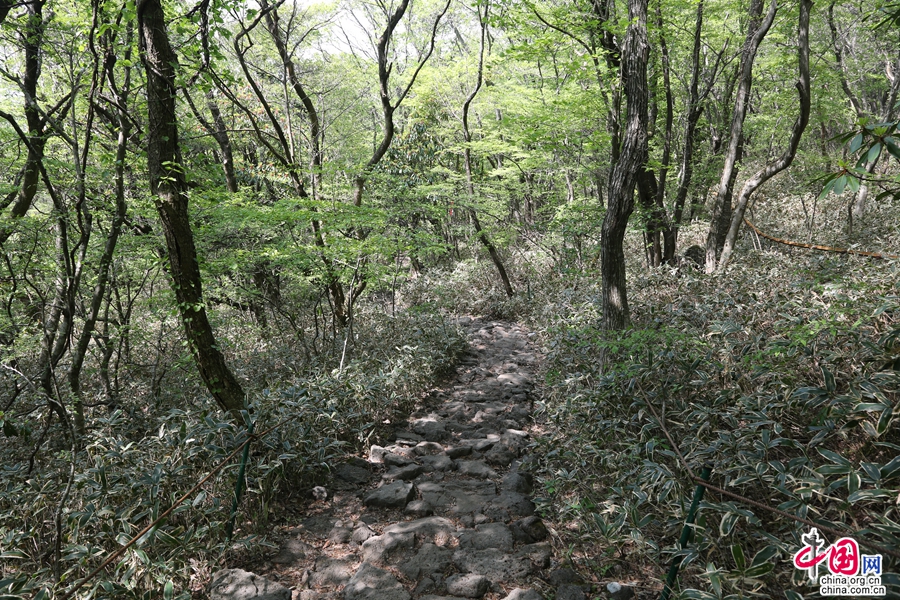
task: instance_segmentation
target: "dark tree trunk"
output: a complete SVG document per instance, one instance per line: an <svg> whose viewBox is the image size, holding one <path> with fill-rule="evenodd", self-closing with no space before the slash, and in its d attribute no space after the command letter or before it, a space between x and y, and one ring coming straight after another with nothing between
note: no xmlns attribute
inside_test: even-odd
<svg viewBox="0 0 900 600"><path fill-rule="evenodd" d="M646 26L648 0L629 0L629 24L622 53L622 77L626 99L627 112L622 151L614 167L608 197L608 207L602 228L601 263L603 316L602 324L604 330L621 330L630 326L630 315L627 301L626 278L626 267L623 244L628 221L634 206L633 192L638 178L647 161L648 96L647 67L649 48Z"/></svg>
<svg viewBox="0 0 900 600"><path fill-rule="evenodd" d="M796 154L802 136L808 123L811 105L810 94L809 49L809 15L813 0L801 0L800 7L798 31L798 65L799 77L797 85L799 97L799 114L793 126L788 146L780 157L758 172L745 183L739 195L737 205L728 231L718 269L723 271L730 260L739 229L752 194L769 179L790 166Z"/></svg>
<svg viewBox="0 0 900 600"><path fill-rule="evenodd" d="M148 123L148 165L150 184L166 239L170 271L183 327L201 376L207 388L221 408L238 421L245 402L244 390L229 369L219 348L207 316L202 290L201 278L188 211L187 182L180 152L176 119L175 63L177 59L168 38L161 0L138 0L137 9L141 57L147 77Z"/></svg>
<svg viewBox="0 0 900 600"><path fill-rule="evenodd" d="M474 188L471 150L469 145L472 139L468 123L468 118L470 106L482 86L483 76L485 39L487 32L487 13L490 7L487 3L483 17L479 9L479 17L481 29L479 60L476 85L465 101L463 107L463 113L462 118L464 139L467 145L464 150L464 159L466 174L467 190L470 203L474 202ZM497 270L502 282L507 296L511 298L514 294L508 275L496 248L482 227L474 207L470 206L469 211L478 239L486 248Z"/></svg>
<svg viewBox="0 0 900 600"><path fill-rule="evenodd" d="M761 20L763 0L751 0L747 33L741 56L738 85L731 125L729 144L711 217L710 227L706 243L706 272L713 272L716 268L718 257L724 245L727 230L731 221L731 197L743 140L743 126L748 108L752 79L752 71L757 51L773 22L777 9L776 1L772 0L768 13L765 18Z"/></svg>
<svg viewBox="0 0 900 600"><path fill-rule="evenodd" d="M27 18L26 27L22 34L25 55L24 68L21 78L21 87L25 97L24 113L26 118L28 138L28 149L25 164L21 172L21 182L16 192L8 197L9 201L15 199L10 215L15 219L23 217L30 209L38 188L47 137L44 130L44 121L37 103L37 87L41 72L44 25L43 14L44 0L36 0L25 5ZM11 234L14 228L5 224L0 230L0 243L4 242ZM0 3L0 15L5 18L6 14L15 3Z"/></svg>

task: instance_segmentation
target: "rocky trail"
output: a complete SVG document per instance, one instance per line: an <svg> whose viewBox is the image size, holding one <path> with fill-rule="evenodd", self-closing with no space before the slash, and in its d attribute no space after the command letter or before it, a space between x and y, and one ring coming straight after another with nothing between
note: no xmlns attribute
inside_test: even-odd
<svg viewBox="0 0 900 600"><path fill-rule="evenodd" d="M449 600L456 598L487 598L491 600L541 600L549 594L560 600L584 600L590 590L573 570L558 567L545 524L534 513L532 477L521 467L527 463L534 377L539 357L527 331L517 325L464 317L458 323L468 330L470 347L450 383L433 392L385 446L372 446L367 458L355 458L335 467L327 498L313 503L307 519L292 529L276 556L254 573L229 568L212 575L210 600ZM613 597L625 600L630 594L616 593Z"/></svg>

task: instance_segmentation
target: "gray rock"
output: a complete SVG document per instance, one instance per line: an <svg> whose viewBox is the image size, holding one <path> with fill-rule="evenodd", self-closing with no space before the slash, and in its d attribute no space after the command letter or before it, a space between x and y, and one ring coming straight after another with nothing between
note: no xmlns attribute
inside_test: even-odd
<svg viewBox="0 0 900 600"><path fill-rule="evenodd" d="M356 567L355 563L348 560L322 557L316 560L314 570L310 577L310 583L315 587L343 585L348 582L351 578Z"/></svg>
<svg viewBox="0 0 900 600"><path fill-rule="evenodd" d="M255 574L239 569L224 569L213 574L210 586L210 600L291 600L291 591L282 585Z"/></svg>
<svg viewBox="0 0 900 600"><path fill-rule="evenodd" d="M348 464L341 464L334 471L335 476L350 483L359 484L364 484L368 482L371 476L371 474L369 470L356 465Z"/></svg>
<svg viewBox="0 0 900 600"><path fill-rule="evenodd" d="M434 512L433 508L426 500L415 500L406 505L403 513L416 517L424 517L431 516Z"/></svg>
<svg viewBox="0 0 900 600"><path fill-rule="evenodd" d="M405 558L413 551L415 544L415 537L413 533L395 532L388 532L382 535L368 538L361 546L361 552L363 560L368 563L383 565L395 564Z"/></svg>
<svg viewBox="0 0 900 600"><path fill-rule="evenodd" d="M329 533L328 538L332 543L339 544L349 543L352 538L353 531L348 528L335 526Z"/></svg>
<svg viewBox="0 0 900 600"><path fill-rule="evenodd" d="M392 524L384 529L384 533L411 534L421 541L433 542L440 539L449 540L450 536L455 532L455 528L450 520L442 517L432 516L411 521Z"/></svg>
<svg viewBox="0 0 900 600"><path fill-rule="evenodd" d="M386 484L367 495L364 500L364 505L368 506L388 508L403 508L413 498L415 491L414 485L411 483L396 482L394 483Z"/></svg>
<svg viewBox="0 0 900 600"><path fill-rule="evenodd" d="M436 587L435 581L428 577L425 577L418 582L413 592L416 597L428 594L431 592L435 591Z"/></svg>
<svg viewBox="0 0 900 600"><path fill-rule="evenodd" d="M519 581L528 576L532 570L531 561L525 558L509 554L496 548L491 548L482 550L459 550L454 553L453 561L460 571L480 574L492 581Z"/></svg>
<svg viewBox="0 0 900 600"><path fill-rule="evenodd" d="M457 461L457 468L459 473L484 479L488 479L497 477L497 473L483 462L481 461Z"/></svg>
<svg viewBox="0 0 900 600"><path fill-rule="evenodd" d="M426 441L435 442L439 442L450 437L444 424L433 417L428 418L418 419L412 422L412 427L415 432L423 437Z"/></svg>
<svg viewBox="0 0 900 600"><path fill-rule="evenodd" d="M446 581L446 589L449 594L469 598L481 598L488 590L490 586L490 582L483 575L471 574L458 574L448 577Z"/></svg>
<svg viewBox="0 0 900 600"><path fill-rule="evenodd" d="M490 506L485 508L489 509L482 512L487 515L491 515L490 509L499 509L502 511L506 511L513 516L525 517L534 514L535 507L532 501L527 497L521 494L512 492L504 492L490 501Z"/></svg>
<svg viewBox="0 0 900 600"><path fill-rule="evenodd" d="M529 516L511 523L510 527L513 535L517 541L528 544L541 541L545 539L549 536L549 532L540 518L536 516Z"/></svg>
<svg viewBox="0 0 900 600"><path fill-rule="evenodd" d="M422 435L404 430L395 430L395 437L398 442L410 442L417 443L422 441L425 439Z"/></svg>
<svg viewBox="0 0 900 600"><path fill-rule="evenodd" d="M529 559L535 568L541 570L548 568L551 563L552 550L549 543L536 543L522 546L517 553L517 555Z"/></svg>
<svg viewBox="0 0 900 600"><path fill-rule="evenodd" d="M453 462L449 456L442 454L427 456L421 456L422 467L424 472L441 472L449 470L453 468Z"/></svg>
<svg viewBox="0 0 900 600"><path fill-rule="evenodd" d="M385 465L389 466L401 467L406 466L414 462L411 458L392 452L388 452L382 456L382 461Z"/></svg>
<svg viewBox="0 0 900 600"><path fill-rule="evenodd" d="M452 510L455 514L471 513L476 511L487 502L496 497L496 485L491 481L481 481L462 480L442 483L421 483L418 487L422 497L438 510Z"/></svg>
<svg viewBox="0 0 900 600"><path fill-rule="evenodd" d="M531 386L530 378L525 375L518 373L505 373L497 376L497 381L506 386L527 389Z"/></svg>
<svg viewBox="0 0 900 600"><path fill-rule="evenodd" d="M421 465L415 464L409 464L402 467L394 467L385 473L383 475L383 479L391 481L396 480L410 481L414 479L422 473L423 469Z"/></svg>
<svg viewBox="0 0 900 600"><path fill-rule="evenodd" d="M490 449L495 444L497 440L489 439L483 439L476 441L473 445L473 450L479 452L484 452Z"/></svg>
<svg viewBox="0 0 900 600"><path fill-rule="evenodd" d="M510 491L523 494L531 494L533 491L533 476L529 473L512 472L505 476L501 485L501 489L505 491Z"/></svg>
<svg viewBox="0 0 900 600"><path fill-rule="evenodd" d="M513 544L513 535L509 527L501 523L487 523L477 525L474 530L468 530L464 531L459 534L459 549L467 549L482 550L488 548L495 548L508 551L512 550Z"/></svg>
<svg viewBox="0 0 900 600"><path fill-rule="evenodd" d="M543 600L543 597L539 593L532 589L528 589L516 588L507 596L502 600Z"/></svg>
<svg viewBox="0 0 900 600"><path fill-rule="evenodd" d="M368 563L364 563L353 576L344 588L344 600L410 600L411 596L393 575Z"/></svg>
<svg viewBox="0 0 900 600"><path fill-rule="evenodd" d="M361 544L370 538L376 536L376 532L371 529L366 523L362 523L354 530L351 539L354 543Z"/></svg>
<svg viewBox="0 0 900 600"><path fill-rule="evenodd" d="M336 600L340 596L335 592L322 592L308 589L300 590L299 596L299 600ZM295 592L295 597L297 597Z"/></svg>
<svg viewBox="0 0 900 600"><path fill-rule="evenodd" d="M369 461L373 463L383 463L383 457L387 454L387 450L380 446L376 445L372 445L369 452Z"/></svg>
<svg viewBox="0 0 900 600"><path fill-rule="evenodd" d="M472 451L472 446L459 446L457 447L446 449L446 453L449 458L454 459L469 455Z"/></svg>
<svg viewBox="0 0 900 600"><path fill-rule="evenodd" d="M557 587L556 598L558 600L585 600L585 593L581 586L569 584L564 584Z"/></svg>
<svg viewBox="0 0 900 600"><path fill-rule="evenodd" d="M289 539L282 543L278 553L272 560L273 563L280 564L290 564L305 559L307 554L314 549L312 546L298 539Z"/></svg>
<svg viewBox="0 0 900 600"><path fill-rule="evenodd" d="M422 545L417 554L400 564L398 568L401 573L409 579L414 581L426 576L429 576L435 573L442 573L448 568L452 561L452 552L448 549L428 543Z"/></svg>
<svg viewBox="0 0 900 600"><path fill-rule="evenodd" d="M484 458L491 464L500 467L505 467L511 464L513 460L517 457L519 452L517 447L502 440L500 443L496 444L487 451Z"/></svg>
<svg viewBox="0 0 900 600"><path fill-rule="evenodd" d="M423 441L416 445L414 449L414 452L419 455L440 455L444 450L442 445L438 443L429 441Z"/></svg>

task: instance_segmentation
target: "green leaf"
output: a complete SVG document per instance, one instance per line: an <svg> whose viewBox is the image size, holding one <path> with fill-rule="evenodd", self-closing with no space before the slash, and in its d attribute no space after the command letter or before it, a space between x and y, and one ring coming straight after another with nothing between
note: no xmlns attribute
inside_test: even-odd
<svg viewBox="0 0 900 600"><path fill-rule="evenodd" d="M841 195L846 187L847 181L847 175L842 175L835 181L834 186L834 193L837 195Z"/></svg>
<svg viewBox="0 0 900 600"><path fill-rule="evenodd" d="M164 600L173 600L174 596L174 585L172 580L168 580L165 584L164 588L163 595Z"/></svg>
<svg viewBox="0 0 900 600"><path fill-rule="evenodd" d="M875 428L876 432L879 436L884 434L890 427L892 421L893 415L893 410L890 408L883 411L877 423Z"/></svg>
<svg viewBox="0 0 900 600"><path fill-rule="evenodd" d="M720 522L719 531L721 537L726 537L730 534L741 515L732 512L731 511L723 516Z"/></svg>
<svg viewBox="0 0 900 600"><path fill-rule="evenodd" d="M768 545L756 553L751 563L751 566L756 566L770 563L774 557L778 556L780 552L779 552L778 548L773 545Z"/></svg>
<svg viewBox="0 0 900 600"><path fill-rule="evenodd" d="M886 480L892 477L897 473L900 472L900 456L897 456L888 463L882 467L881 466L880 472L881 478Z"/></svg>
<svg viewBox="0 0 900 600"><path fill-rule="evenodd" d="M859 131L853 139L850 144L850 152L855 153L862 146L863 138L863 133Z"/></svg>
<svg viewBox="0 0 900 600"><path fill-rule="evenodd" d="M731 547L731 552L734 559L737 567L739 571L744 571L746 567L746 561L744 553L742 547L738 544L733 544Z"/></svg>
<svg viewBox="0 0 900 600"><path fill-rule="evenodd" d="M880 156L882 148L882 142L876 142L868 151L866 160L868 163L872 163L877 160Z"/></svg>
<svg viewBox="0 0 900 600"><path fill-rule="evenodd" d="M817 448L817 450L823 457L832 462L839 465L848 467L851 466L850 461L834 452L823 448Z"/></svg>
<svg viewBox="0 0 900 600"><path fill-rule="evenodd" d="M824 366L822 366L821 369L825 384L825 388L829 393L833 393L836 389L835 379L833 374Z"/></svg>
<svg viewBox="0 0 900 600"><path fill-rule="evenodd" d="M850 493L854 493L860 489L861 481L861 477L858 473L854 472L849 472L847 479L847 488Z"/></svg>

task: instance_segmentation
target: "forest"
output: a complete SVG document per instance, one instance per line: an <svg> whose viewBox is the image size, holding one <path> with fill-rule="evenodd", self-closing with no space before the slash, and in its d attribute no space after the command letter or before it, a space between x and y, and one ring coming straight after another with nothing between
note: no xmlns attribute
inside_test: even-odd
<svg viewBox="0 0 900 600"><path fill-rule="evenodd" d="M301 598L305 600L406 600L447 596L517 600L812 598L827 594L814 578L836 570L839 538L853 538L863 576L877 554L882 598L900 594L900 1L868 0L0 0L0 450L0 599ZM218 571L241 568L281 582L287 595L228 596L214 590ZM441 520L452 532L409 537L394 558L371 552L412 515ZM502 546L481 547L487 534L504 537L502 577L465 561ZM818 530L830 560L802 569L796 559ZM408 565L455 549L428 578ZM442 509L436 489L473 489ZM398 505L373 501L398 485L406 495ZM356 568L330 580L323 563ZM307 563L280 560L300 543ZM500 479L482 505L463 506Z"/></svg>

